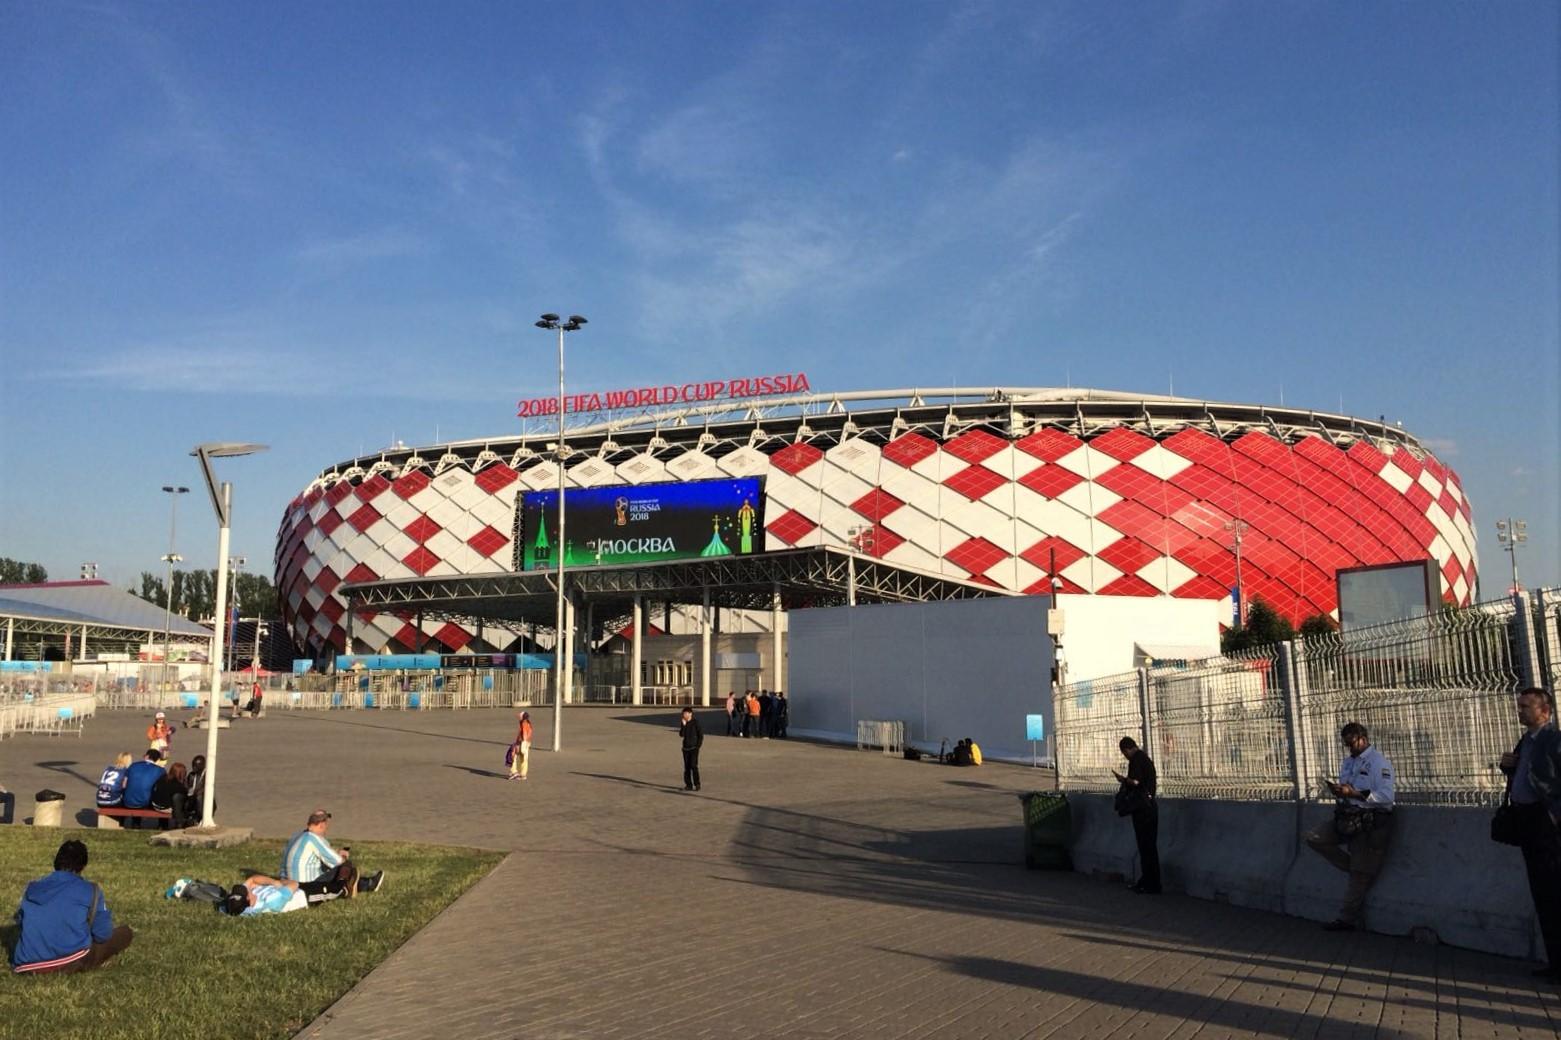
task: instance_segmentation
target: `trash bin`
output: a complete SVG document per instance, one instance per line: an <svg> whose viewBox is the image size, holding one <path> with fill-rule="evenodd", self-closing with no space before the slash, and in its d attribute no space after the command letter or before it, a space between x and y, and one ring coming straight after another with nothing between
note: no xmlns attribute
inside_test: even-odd
<svg viewBox="0 0 1561 1040"><path fill-rule="evenodd" d="M1026 866L1031 869L1071 870L1071 859L1067 848L1071 838L1071 814L1066 795L1060 792L1043 792L1034 791L1018 794L1024 812L1024 854Z"/></svg>
<svg viewBox="0 0 1561 1040"><path fill-rule="evenodd" d="M33 821L34 827L62 827L65 794L51 789L37 791Z"/></svg>

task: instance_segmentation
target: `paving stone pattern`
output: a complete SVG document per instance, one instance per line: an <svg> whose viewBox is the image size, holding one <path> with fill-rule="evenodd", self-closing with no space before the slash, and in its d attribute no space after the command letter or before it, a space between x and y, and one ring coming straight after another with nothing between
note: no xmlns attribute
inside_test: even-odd
<svg viewBox="0 0 1561 1040"><path fill-rule="evenodd" d="M511 712L274 713L222 732L219 820L278 837L294 831L316 804L334 811L332 838L424 840L513 850L512 856L299 1035L314 1040L421 1038L917 1038L1524 1037L1557 1035L1561 992L1531 982L1530 963L1374 935L1332 935L1307 922L1175 896L1139 897L1104 881L1022 868L1017 792L1050 784L1048 775L1005 764L963 770L806 743L725 739L718 712L705 715L704 791L684 794L673 713L583 708L566 713L564 753L548 753L550 712L539 711L531 780L507 781L502 756L514 725ZM0 781L19 793L18 816L30 814L31 791L48 785L68 793L67 818L90 802L97 775L116 749L138 749L145 718L109 711L92 720L83 739L25 737L0 744ZM204 750L204 733L178 733L176 759Z"/></svg>

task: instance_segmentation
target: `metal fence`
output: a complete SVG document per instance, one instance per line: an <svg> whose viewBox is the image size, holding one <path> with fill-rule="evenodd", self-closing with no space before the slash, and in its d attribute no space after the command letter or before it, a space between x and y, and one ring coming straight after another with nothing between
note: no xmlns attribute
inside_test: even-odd
<svg viewBox="0 0 1561 1040"><path fill-rule="evenodd" d="M1527 684L1556 688L1561 657L1561 595L1551 590L1404 621L1272 646L1236 655L1164 665L1066 686L1056 692L1056 723L1060 786L1069 791L1112 791L1111 770L1124 767L1118 740L1131 735L1154 756L1163 795L1238 800L1305 800L1324 797L1321 778L1335 776L1344 753L1338 732L1346 722L1361 722L1395 765L1397 797L1404 802L1438 804L1490 804L1500 800L1505 781L1496 764L1519 736L1512 695Z"/></svg>

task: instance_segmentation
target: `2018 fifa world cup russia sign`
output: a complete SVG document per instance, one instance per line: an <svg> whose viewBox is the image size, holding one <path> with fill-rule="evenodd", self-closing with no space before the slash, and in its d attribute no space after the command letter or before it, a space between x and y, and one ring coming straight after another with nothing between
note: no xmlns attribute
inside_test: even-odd
<svg viewBox="0 0 1561 1040"><path fill-rule="evenodd" d="M811 392L807 374L799 372L787 374L640 387L566 395L563 399L566 413L582 413L637 408L708 404L762 397L800 394ZM517 406L517 418L532 418L558 415L558 396L521 399Z"/></svg>

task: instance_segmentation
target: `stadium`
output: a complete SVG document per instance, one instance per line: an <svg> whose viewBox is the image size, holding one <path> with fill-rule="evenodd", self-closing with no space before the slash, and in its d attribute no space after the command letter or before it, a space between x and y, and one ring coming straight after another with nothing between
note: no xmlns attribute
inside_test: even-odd
<svg viewBox="0 0 1561 1040"><path fill-rule="evenodd" d="M1260 598L1293 622L1337 611L1335 574L1343 568L1431 559L1439 573L1443 602L1469 604L1477 591L1472 511L1456 475L1411 434L1389 423L1287 407L1069 388L930 389L815 393L800 375L638 389L613 395L578 394L566 400L566 509L573 538L559 548L549 542L549 509L557 510L557 398L519 402L520 434L416 448L400 446L327 466L288 504L279 527L274 567L286 625L305 654L505 651L517 643L518 631L432 619L420 629L412 612L358 612L347 626L343 584L553 567L557 548L573 567L832 545L906 569L1020 593L1223 600L1239 584L1248 603Z"/></svg>

